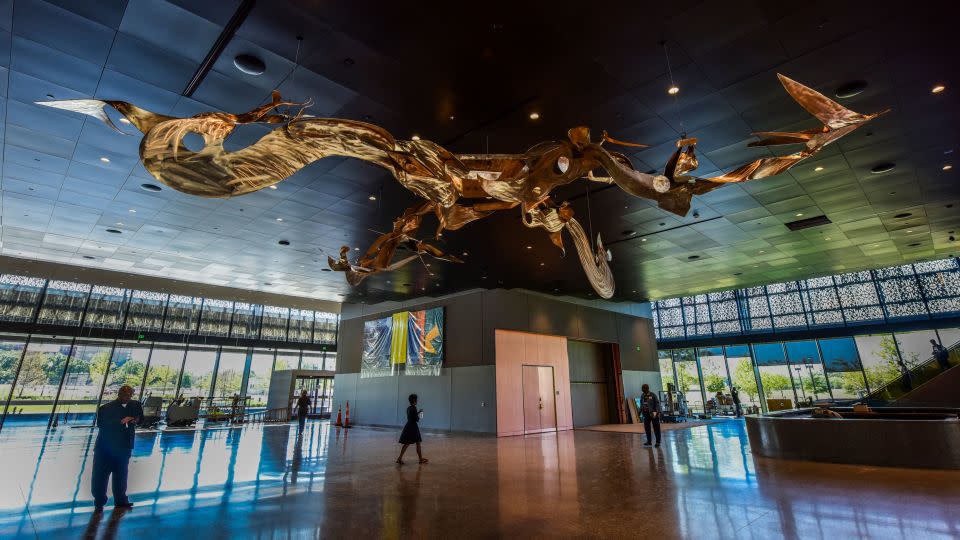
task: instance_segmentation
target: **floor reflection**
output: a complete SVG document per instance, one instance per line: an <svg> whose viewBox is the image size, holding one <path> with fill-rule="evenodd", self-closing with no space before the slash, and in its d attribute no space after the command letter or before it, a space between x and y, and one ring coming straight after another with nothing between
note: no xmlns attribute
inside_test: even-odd
<svg viewBox="0 0 960 540"><path fill-rule="evenodd" d="M732 421L665 433L662 448L644 448L642 434L579 431L510 438L426 434L423 451L431 463L395 465L397 431L367 428L341 429L324 422L309 423L301 435L288 425L139 434L131 463L129 494L136 507L128 512L94 514L90 488L93 437L90 430L68 428L51 431L29 428L4 431L0 437L0 457L4 464L4 487L0 491L0 538L72 538L155 537L184 539L197 537L276 538L295 536L405 537L576 536L607 537L633 536L755 538L960 537L960 519L954 509L960 497L959 472L871 468L756 459L751 455L742 421Z"/></svg>

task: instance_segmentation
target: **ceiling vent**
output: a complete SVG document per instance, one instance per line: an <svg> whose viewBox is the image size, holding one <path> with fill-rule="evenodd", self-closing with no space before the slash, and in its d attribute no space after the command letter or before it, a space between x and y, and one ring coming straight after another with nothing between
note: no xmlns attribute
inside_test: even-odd
<svg viewBox="0 0 960 540"><path fill-rule="evenodd" d="M824 215L794 221L784 224L792 231L796 231L832 223L831 220Z"/></svg>

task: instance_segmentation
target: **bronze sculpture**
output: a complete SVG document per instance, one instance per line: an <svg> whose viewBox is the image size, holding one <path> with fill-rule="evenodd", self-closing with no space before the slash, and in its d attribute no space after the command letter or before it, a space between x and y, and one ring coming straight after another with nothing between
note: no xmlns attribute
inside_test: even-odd
<svg viewBox="0 0 960 540"><path fill-rule="evenodd" d="M423 255L454 262L461 260L414 236L426 214L434 214L439 222L435 237L500 211L520 207L524 226L546 229L552 242L563 250L562 230L569 232L589 281L601 298L612 298L615 284L599 234L594 247L566 203L558 204L549 197L553 189L582 178L592 182L613 183L630 194L656 201L660 207L683 217L689 211L692 197L731 183L759 179L780 174L851 131L887 111L869 115L854 113L806 86L778 74L789 95L825 124L823 128L793 133L755 133L766 138L749 146L804 144L804 150L786 156L760 158L717 177L701 178L687 174L696 169L695 138L681 139L661 176L637 171L625 155L605 149L603 143L640 146L611 139L606 133L596 143L585 126L569 129L568 140L539 143L522 154L454 154L428 140L397 140L379 126L353 120L316 118L297 113L292 115L277 112L278 107L304 105L282 101L275 90L270 103L245 114L202 113L189 118L177 118L148 112L124 101L86 99L38 102L43 105L91 115L115 128L104 109L111 105L144 134L139 150L143 166L159 181L179 191L198 196L223 198L246 194L276 184L316 160L333 155L362 159L386 168L403 186L426 201L409 209L353 264L346 258L350 248L344 247L338 259L328 258L331 269L345 272L348 282L355 286L374 273L391 271ZM237 125L254 122L279 124L254 144L228 153L222 143ZM183 145L183 137L190 132L203 136L204 148L195 152ZM414 254L393 262L398 247L404 246ZM594 176L597 170L606 170L606 176Z"/></svg>

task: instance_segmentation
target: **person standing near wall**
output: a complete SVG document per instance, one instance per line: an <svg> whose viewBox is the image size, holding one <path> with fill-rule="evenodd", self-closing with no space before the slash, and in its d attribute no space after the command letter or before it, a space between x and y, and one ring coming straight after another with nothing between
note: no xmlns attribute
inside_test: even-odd
<svg viewBox="0 0 960 540"><path fill-rule="evenodd" d="M655 446L659 447L661 443L660 404L657 395L649 390L649 384L643 384L641 397L642 409L641 411L646 439L644 446L651 446L651 426L655 434L656 442Z"/></svg>
<svg viewBox="0 0 960 540"><path fill-rule="evenodd" d="M742 417L742 411L738 388L734 386L731 389L731 397L734 404L736 417Z"/></svg>
<svg viewBox="0 0 960 540"><path fill-rule="evenodd" d="M422 437L419 430L418 423L422 411L416 408L418 397L415 393L408 396L409 406L406 411L407 415L407 421L400 435L399 442L402 446L400 454L396 461L397 464L403 464L402 457L410 444L416 444L416 448L420 464L428 463L428 460L422 457L421 448Z"/></svg>
<svg viewBox="0 0 960 540"><path fill-rule="evenodd" d="M117 399L101 406L97 413L96 424L99 430L95 444L92 479L92 490L96 512L102 511L107 499L107 481L112 476L112 489L115 508L132 508L133 504L128 499L126 493L129 462L134 444L135 427L144 415L140 402L131 399L134 392L132 387L125 385L119 389Z"/></svg>

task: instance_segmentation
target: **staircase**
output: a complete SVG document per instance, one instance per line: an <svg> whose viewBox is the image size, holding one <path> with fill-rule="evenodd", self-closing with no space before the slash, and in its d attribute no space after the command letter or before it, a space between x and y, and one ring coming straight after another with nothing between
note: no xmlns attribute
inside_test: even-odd
<svg viewBox="0 0 960 540"><path fill-rule="evenodd" d="M960 340L948 347L950 368L945 373L941 368L936 360L932 355L923 362L912 367L909 372L910 382L909 386L904 385L904 375L893 379L883 386L873 390L864 400L871 405L888 405L894 402L909 402L918 404L928 402L923 396L935 388L937 396L944 395L940 388L947 381L939 376L949 374L951 381L955 379L960 383L960 370L955 369L960 363ZM960 395L956 386L951 385L953 395ZM954 398L954 405L960 398ZM941 402L940 406L947 406ZM935 383L935 379L940 382Z"/></svg>

